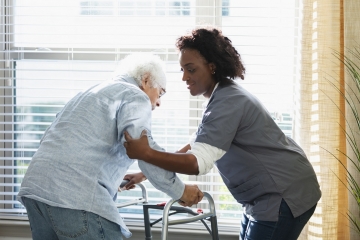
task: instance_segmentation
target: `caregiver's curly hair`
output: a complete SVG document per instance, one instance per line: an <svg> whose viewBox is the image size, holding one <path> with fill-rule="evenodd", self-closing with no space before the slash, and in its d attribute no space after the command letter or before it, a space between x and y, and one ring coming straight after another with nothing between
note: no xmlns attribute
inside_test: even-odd
<svg viewBox="0 0 360 240"><path fill-rule="evenodd" d="M180 51L187 48L198 50L208 63L213 63L216 67L215 78L217 82L227 81L225 80L229 78L234 79L237 77L244 79L245 69L241 60L240 54L237 51L233 46L231 40L222 34L221 30L217 29L213 27L204 27L200 28L197 28L193 30L188 34L182 36L177 39L175 44L178 50Z"/></svg>

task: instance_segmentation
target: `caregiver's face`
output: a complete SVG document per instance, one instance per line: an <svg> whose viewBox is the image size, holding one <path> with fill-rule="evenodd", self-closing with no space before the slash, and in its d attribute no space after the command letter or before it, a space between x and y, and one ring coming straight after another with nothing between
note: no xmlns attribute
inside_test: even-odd
<svg viewBox="0 0 360 240"><path fill-rule="evenodd" d="M208 63L205 59L197 50L187 48L180 51L179 58L179 62L181 67L181 71L183 71L183 75L182 80L186 82L191 95L195 96L202 95L207 98L209 98L216 84L214 75L215 69L215 65L212 63Z"/></svg>

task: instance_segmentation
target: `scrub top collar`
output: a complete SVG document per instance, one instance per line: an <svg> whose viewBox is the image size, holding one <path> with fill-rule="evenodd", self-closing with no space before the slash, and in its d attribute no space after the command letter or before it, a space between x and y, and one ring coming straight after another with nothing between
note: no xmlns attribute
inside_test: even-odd
<svg viewBox="0 0 360 240"><path fill-rule="evenodd" d="M211 95L207 100L203 102L202 107L204 109L207 107L208 103L212 96L219 84L219 82L217 83L216 84L213 90Z"/></svg>

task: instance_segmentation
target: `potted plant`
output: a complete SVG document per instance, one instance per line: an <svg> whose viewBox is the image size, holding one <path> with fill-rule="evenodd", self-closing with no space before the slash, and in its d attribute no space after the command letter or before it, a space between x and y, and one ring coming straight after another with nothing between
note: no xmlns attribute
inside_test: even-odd
<svg viewBox="0 0 360 240"><path fill-rule="evenodd" d="M339 178L339 179L349 191L351 195L355 200L357 204L357 212L352 212L348 211L347 214L348 218L358 235L360 235L360 191L359 180L356 173L360 173L360 146L359 142L360 136L360 118L359 114L360 104L360 50L356 48L353 50L349 50L347 54L335 53L335 55L341 62L348 73L351 81L342 86L342 89L337 85L330 81L329 82L333 87L337 89L341 97L347 106L347 111L350 111L350 114L347 114L338 107L338 108L346 122L346 127L341 129L346 137L348 152L343 152L337 148L339 155L336 155L327 150L334 158L335 157L345 170L347 174L346 177L346 183ZM340 160L339 156L344 156L348 160L346 165ZM354 118L350 125L350 117Z"/></svg>

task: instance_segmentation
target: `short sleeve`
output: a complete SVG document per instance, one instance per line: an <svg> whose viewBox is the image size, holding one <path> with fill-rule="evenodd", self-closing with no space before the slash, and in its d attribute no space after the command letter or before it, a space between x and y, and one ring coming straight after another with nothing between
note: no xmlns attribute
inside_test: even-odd
<svg viewBox="0 0 360 240"><path fill-rule="evenodd" d="M225 97L223 99L214 97L209 103L204 112L201 124L199 126L197 132L196 142L202 142L221 149L225 151L228 151L235 136L238 130L240 124L242 112L238 105L236 107L234 99L229 98Z"/></svg>

